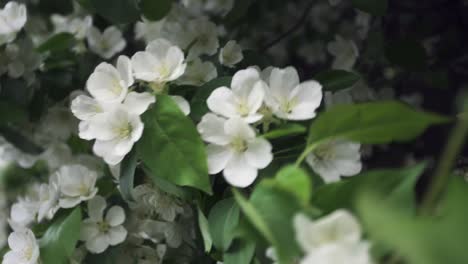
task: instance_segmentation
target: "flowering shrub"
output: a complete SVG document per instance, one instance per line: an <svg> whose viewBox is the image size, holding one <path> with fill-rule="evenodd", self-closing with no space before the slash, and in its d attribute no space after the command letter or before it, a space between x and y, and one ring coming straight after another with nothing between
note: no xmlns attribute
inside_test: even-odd
<svg viewBox="0 0 468 264"><path fill-rule="evenodd" d="M441 114L424 104L425 93L409 92L395 87L416 77L422 82L448 86L448 69L440 66L443 57L434 37L392 38L386 25L400 9L413 8L386 0L321 1L231 0L43 0L17 1L3 3L0 12L0 237L0 254L3 264L128 263L330 264L411 263L419 264L468 263L465 202L468 198L468 187L462 177L463 167L454 168L468 131L465 102ZM418 151L448 140L445 150L416 155ZM433 131L445 130L453 122L453 133L448 136L426 137Z"/></svg>

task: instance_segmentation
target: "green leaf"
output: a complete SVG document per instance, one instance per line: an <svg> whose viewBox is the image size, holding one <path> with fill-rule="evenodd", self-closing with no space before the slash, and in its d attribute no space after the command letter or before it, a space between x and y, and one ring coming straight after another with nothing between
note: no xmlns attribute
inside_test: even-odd
<svg viewBox="0 0 468 264"><path fill-rule="evenodd" d="M335 139L344 139L365 144L378 144L389 143L393 141L402 142L413 139L419 135L427 128L432 125L446 123L449 119L439 115L426 112L419 112L402 103L394 101L389 101L385 102L377 102L349 105L338 105L323 113L312 123L308 139L309 144Z"/></svg>
<svg viewBox="0 0 468 264"><path fill-rule="evenodd" d="M292 262L296 257L300 255L300 250L297 244L292 223L294 215L303 208L297 198L289 193L278 187L273 179L267 179L258 184L251 196L248 203L238 192L235 197L243 212L252 224L276 250L280 263L284 264ZM281 208L280 212L277 208Z"/></svg>
<svg viewBox="0 0 468 264"><path fill-rule="evenodd" d="M172 0L141 0L141 1L139 5L145 18L155 21L155 20L159 20L163 18L168 14L171 9L172 5Z"/></svg>
<svg viewBox="0 0 468 264"><path fill-rule="evenodd" d="M230 251L225 252L223 258L223 263L226 264L234 264L247 263L245 264L251 263L251 261L254 255L255 251L255 243L251 241L240 240L236 240L233 244L231 249L228 250Z"/></svg>
<svg viewBox="0 0 468 264"><path fill-rule="evenodd" d="M211 94L215 89L220 87L225 86L229 87L231 83L232 77L220 77L211 81L196 89L198 90L193 97L191 101L191 116L194 121L198 123L201 119L209 110L206 101Z"/></svg>
<svg viewBox="0 0 468 264"><path fill-rule="evenodd" d="M422 163L415 166L401 169L387 169L371 171L366 172L338 182L328 184L321 187L316 190L313 195L312 204L318 207L326 213L329 213L337 209L342 208L353 209L357 196L365 190L370 189L379 194L386 195L388 200L398 201L409 209L414 209L415 205L414 188L417 180L423 172L426 164Z"/></svg>
<svg viewBox="0 0 468 264"><path fill-rule="evenodd" d="M80 235L82 217L81 208L77 206L70 214L56 219L52 225L48 229L40 241L40 255L43 263L52 264L63 264L68 263L69 258L73 254Z"/></svg>
<svg viewBox="0 0 468 264"><path fill-rule="evenodd" d="M352 3L354 7L359 9L370 14L377 16L383 16L386 14L388 7L388 0L352 0Z"/></svg>
<svg viewBox="0 0 468 264"><path fill-rule="evenodd" d="M296 197L298 201L300 201L305 207L309 202L312 195L312 184L310 178L305 171L298 167L293 165L288 166L284 167L279 171L275 177L275 182L276 186Z"/></svg>
<svg viewBox="0 0 468 264"><path fill-rule="evenodd" d="M274 237L266 222L257 210L249 201L245 199L243 195L238 192L237 190L233 189L233 193L236 201L239 205L243 213L249 220L252 225L257 229L264 239L272 244L275 242Z"/></svg>
<svg viewBox="0 0 468 264"><path fill-rule="evenodd" d="M212 237L213 243L215 247L222 251L226 251L231 244L234 237L234 231L237 226L239 222L239 218L240 212L238 206L233 198L227 198L229 199L222 200L215 204L211 210L208 216L208 221Z"/></svg>
<svg viewBox="0 0 468 264"><path fill-rule="evenodd" d="M333 92L337 91L351 87L358 82L361 78L357 73L341 70L329 70L331 71L322 72L315 76L315 80L317 80L322 85L324 90L329 91L333 91Z"/></svg>
<svg viewBox="0 0 468 264"><path fill-rule="evenodd" d="M307 129L307 128L302 125L293 123L289 123L281 126L277 128L262 135L262 137L266 138L267 139L274 139L287 136L291 136L298 135L306 133Z"/></svg>
<svg viewBox="0 0 468 264"><path fill-rule="evenodd" d="M136 0L113 0L111 4L107 1L99 0L90 0L90 2L97 13L111 22L115 24L123 24L136 22L140 18L140 14L137 5Z"/></svg>
<svg viewBox="0 0 468 264"><path fill-rule="evenodd" d="M121 164L120 175L120 191L124 199L128 201L134 201L133 193L134 185L134 180L135 172L137 165L137 154L136 149L133 149L124 159Z"/></svg>
<svg viewBox="0 0 468 264"><path fill-rule="evenodd" d="M369 193L362 195L358 202L358 207L362 221L371 238L376 242L380 242L396 250L396 254L406 259L406 263L419 264L462 263L468 263L468 256L465 251L468 243L468 228L466 224L468 220L468 214L466 208L466 202L468 198L468 187L462 179L453 179L446 193L446 197L441 204L435 217L425 216L417 216L402 209L396 204L384 200L382 196Z"/></svg>
<svg viewBox="0 0 468 264"><path fill-rule="evenodd" d="M208 221L199 206L197 206L198 216L198 223L200 231L201 234L203 239L205 251L207 253L211 251L212 245L213 243L212 238L210 232L210 226Z"/></svg>
<svg viewBox="0 0 468 264"><path fill-rule="evenodd" d="M233 26L234 25L239 21L246 15L248 10L250 6L253 2L252 0L236 0L235 2L234 0L234 5L230 12L226 15L224 22L226 24L229 26Z"/></svg>
<svg viewBox="0 0 468 264"><path fill-rule="evenodd" d="M48 39L37 48L37 51L41 53L48 52L54 53L62 51L67 50L74 46L76 42L76 40L72 34L68 33L59 33L55 35L54 35Z"/></svg>
<svg viewBox="0 0 468 264"><path fill-rule="evenodd" d="M211 194L211 187L209 179L205 147L195 126L192 122L167 95L159 95L155 105L141 116L145 126L143 134L137 145L137 151L144 163L155 176L163 178L177 185L194 187L207 193Z"/></svg>

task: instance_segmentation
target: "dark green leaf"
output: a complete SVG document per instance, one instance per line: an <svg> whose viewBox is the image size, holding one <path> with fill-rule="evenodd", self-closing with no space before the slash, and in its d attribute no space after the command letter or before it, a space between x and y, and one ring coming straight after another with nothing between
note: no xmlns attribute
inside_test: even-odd
<svg viewBox="0 0 468 264"><path fill-rule="evenodd" d="M97 13L111 22L115 24L123 24L136 22L140 18L140 14L137 5L136 0L113 0L111 4L109 1L98 0L90 0L90 2Z"/></svg>
<svg viewBox="0 0 468 264"><path fill-rule="evenodd" d="M199 122L203 116L209 111L206 101L207 99L215 89L220 87L225 86L229 87L231 83L232 77L220 77L209 82L198 88L197 87L197 91L191 101L191 115L195 122Z"/></svg>
<svg viewBox="0 0 468 264"><path fill-rule="evenodd" d="M76 41L73 35L69 33L59 33L55 35L54 35L48 39L37 48L37 51L42 53L45 52L58 52L70 49L72 47L75 45Z"/></svg>
<svg viewBox="0 0 468 264"><path fill-rule="evenodd" d="M333 91L333 92L352 87L355 84L359 81L361 77L357 74L353 72L350 72L342 70L329 70L331 71L322 72L315 76L315 79L322 85L324 90L329 91Z"/></svg>
<svg viewBox="0 0 468 264"><path fill-rule="evenodd" d="M207 253L211 251L212 245L213 243L212 238L210 232L210 226L208 221L199 206L197 206L198 218L198 223L200 231L201 234L203 239L205 251Z"/></svg>
<svg viewBox="0 0 468 264"><path fill-rule="evenodd" d="M144 163L154 175L165 179L177 185L195 187L207 193L212 193L209 179L205 147L195 126L189 118L185 116L179 108L168 95L159 95L157 101L152 108L143 114L142 117L145 127L143 134L137 145L137 150Z"/></svg>
<svg viewBox="0 0 468 264"><path fill-rule="evenodd" d="M120 166L121 166L120 173L120 191L124 199L128 201L134 201L133 195L135 171L137 166L137 154L134 148L125 158L122 162Z"/></svg>
<svg viewBox="0 0 468 264"><path fill-rule="evenodd" d="M159 20L163 18L168 14L171 9L172 5L172 0L141 0L139 4L143 14L147 19L152 20Z"/></svg>
<svg viewBox="0 0 468 264"><path fill-rule="evenodd" d="M290 136L303 134L307 132L307 128L302 125L293 123L289 123L291 124L286 124L279 127L262 135L262 137L266 138L267 139L274 139L286 136Z"/></svg>
<svg viewBox="0 0 468 264"><path fill-rule="evenodd" d="M224 255L223 259L224 264L235 264L246 263L246 264L250 263L253 257L255 250L255 243L251 241L240 240L236 240L229 251L225 252Z"/></svg>
<svg viewBox="0 0 468 264"><path fill-rule="evenodd" d="M388 7L388 0L352 0L352 3L354 7L359 9L370 14L377 16L383 16L386 14Z"/></svg>
<svg viewBox="0 0 468 264"><path fill-rule="evenodd" d="M208 216L208 221L212 237L213 243L215 247L222 251L226 251L229 247L234 237L234 229L236 228L239 221L239 215L240 211L238 206L233 198L227 198L229 199L222 200L215 204L211 210Z"/></svg>
<svg viewBox="0 0 468 264"><path fill-rule="evenodd" d="M48 229L40 241L40 255L43 263L52 264L64 264L68 263L69 259L73 254L80 235L82 216L80 207L76 207L71 213L63 217L56 219L52 225Z"/></svg>

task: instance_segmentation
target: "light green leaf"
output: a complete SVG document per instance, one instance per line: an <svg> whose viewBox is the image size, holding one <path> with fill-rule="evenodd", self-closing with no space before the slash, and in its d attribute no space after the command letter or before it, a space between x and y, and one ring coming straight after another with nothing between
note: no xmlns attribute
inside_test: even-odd
<svg viewBox="0 0 468 264"><path fill-rule="evenodd" d="M239 219L240 212L238 206L233 198L227 198L229 199L222 200L215 204L211 210L208 216L208 221L213 242L214 246L220 250L225 251L228 249L231 244L234 237L234 231L237 226Z"/></svg>
<svg viewBox="0 0 468 264"><path fill-rule="evenodd" d="M82 216L80 207L76 207L70 214L56 219L46 232L39 242L40 246L40 255L43 263L52 264L64 264L68 263L69 257L73 254L80 235Z"/></svg>
<svg viewBox="0 0 468 264"><path fill-rule="evenodd" d="M198 216L198 223L200 231L201 234L203 239L205 251L207 253L211 251L212 245L213 244L212 239L210 232L210 226L208 221L199 206L197 206Z"/></svg>
<svg viewBox="0 0 468 264"><path fill-rule="evenodd" d="M386 101L384 102L376 102L348 105L338 105L323 113L316 118L311 125L307 142L308 145L297 161L297 165L304 160L309 153L325 142L337 139L341 139L368 144L380 144L394 142L404 142L413 139L425 131L429 126L448 122L450 119L436 114L417 111L402 103L395 101Z"/></svg>
<svg viewBox="0 0 468 264"><path fill-rule="evenodd" d="M352 86L358 82L361 78L357 73L340 70L329 70L331 71L322 72L315 76L315 80L317 80L322 85L324 90L329 91L333 91L333 92L352 87Z"/></svg>
<svg viewBox="0 0 468 264"><path fill-rule="evenodd" d="M311 180L305 171L300 168L296 166L291 165L282 168L275 177L275 182L276 186L288 192L296 197L304 206L308 204L311 198L312 194L312 185Z"/></svg>
<svg viewBox="0 0 468 264"><path fill-rule="evenodd" d="M317 189L314 193L312 203L314 206L318 207L326 213L329 213L337 209L342 208L353 209L358 195L365 190L370 189L377 193L386 195L389 200L399 201L408 209L413 210L415 201L414 190L416 182L423 172L425 168L425 164L423 163L415 166L401 169L390 169L369 171L338 182L325 185Z"/></svg>
<svg viewBox="0 0 468 264"><path fill-rule="evenodd" d="M292 223L294 215L299 212L303 208L296 197L278 187L275 183L273 179L267 179L258 184L251 196L248 202L239 194L235 196L243 212L253 225L276 250L280 263L283 264L291 263L296 257L300 255L300 250L297 244ZM281 208L280 212L277 208Z"/></svg>
<svg viewBox="0 0 468 264"><path fill-rule="evenodd" d="M211 187L209 179L205 147L195 126L189 118L185 116L179 108L168 95L159 95L154 106L142 115L142 119L145 125L145 127L142 137L137 144L137 150L139 155L152 174L167 180L177 185L186 186L190 186L211 194Z"/></svg>
<svg viewBox="0 0 468 264"><path fill-rule="evenodd" d="M286 124L279 127L262 135L262 137L266 138L267 139L274 139L287 136L291 136L298 135L306 133L307 129L307 128L302 125L293 123L289 123L291 124Z"/></svg>
<svg viewBox="0 0 468 264"><path fill-rule="evenodd" d="M171 9L172 5L172 0L141 0L139 5L145 18L155 21L155 20L159 20L163 18L168 14Z"/></svg>
<svg viewBox="0 0 468 264"><path fill-rule="evenodd" d="M236 240L229 251L225 252L223 258L223 260L224 264L230 264L251 263L255 250L255 243L251 241L240 240Z"/></svg>
<svg viewBox="0 0 468 264"><path fill-rule="evenodd" d="M137 10L137 5L136 0L113 0L111 4L107 1L99 0L90 0L91 5L97 13L111 22L115 24L123 24L136 22L140 17L140 13L138 9Z"/></svg>
<svg viewBox="0 0 468 264"><path fill-rule="evenodd" d="M371 238L376 242L380 242L396 250L396 255L403 257L407 263L417 264L468 263L468 254L466 254L466 246L468 242L468 228L466 224L468 220L468 214L466 208L466 202L468 198L468 187L462 179L454 179L446 193L447 195L440 207L436 216L417 216L404 210L397 204L387 201L382 196L369 193L363 195L358 201L358 207L362 221Z"/></svg>
<svg viewBox="0 0 468 264"><path fill-rule="evenodd" d="M120 168L120 191L124 199L128 201L134 201L133 195L135 171L137 166L137 154L136 149L133 149L124 159L121 163Z"/></svg>
<svg viewBox="0 0 468 264"><path fill-rule="evenodd" d="M255 207L251 203L241 194L237 190L233 189L233 193L236 201L239 205L243 213L249 220L252 225L257 229L264 239L272 244L275 242L274 236L273 235L267 224Z"/></svg>
<svg viewBox="0 0 468 264"><path fill-rule="evenodd" d="M206 101L211 94L215 89L220 87L225 86L229 87L231 83L232 77L219 77L219 78L212 80L209 82L198 88L196 92L191 101L191 116L195 122L199 122L203 116L209 111Z"/></svg>
<svg viewBox="0 0 468 264"><path fill-rule="evenodd" d="M386 14L388 7L388 0L352 0L352 3L354 7L359 9L372 15L378 16L382 16Z"/></svg>

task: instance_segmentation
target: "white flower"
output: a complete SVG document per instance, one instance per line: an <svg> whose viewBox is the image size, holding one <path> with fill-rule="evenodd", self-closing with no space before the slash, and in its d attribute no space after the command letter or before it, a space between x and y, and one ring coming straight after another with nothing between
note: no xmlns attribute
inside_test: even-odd
<svg viewBox="0 0 468 264"><path fill-rule="evenodd" d="M232 41L227 42L225 46L220 50L219 55L219 60L222 65L229 67L233 67L238 63L243 60L242 48L241 47L236 41L230 40Z"/></svg>
<svg viewBox="0 0 468 264"><path fill-rule="evenodd" d="M216 25L205 18L199 18L201 19L196 19L189 22L189 27L191 32L196 32L194 43L190 49L188 57L193 58L197 57L201 55L214 55L217 51L219 47L218 33Z"/></svg>
<svg viewBox="0 0 468 264"><path fill-rule="evenodd" d="M111 165L115 165L121 162L125 156L132 148L135 142L136 142L141 138L144 125L139 116L128 112L125 108L119 107L113 111L106 113L105 117L98 122L93 123L93 131L97 140L93 146L93 150L96 155L103 158L105 162Z"/></svg>
<svg viewBox="0 0 468 264"><path fill-rule="evenodd" d="M57 182L52 181L48 184L40 184L39 197L38 206L37 221L40 222L44 219L51 220L59 208L59 202L60 194Z"/></svg>
<svg viewBox="0 0 468 264"><path fill-rule="evenodd" d="M34 235L32 231L28 229L24 229L13 232L9 235L8 240L8 244L11 250L4 255L3 259L2 264L38 264L39 260L40 253L38 244Z"/></svg>
<svg viewBox="0 0 468 264"><path fill-rule="evenodd" d="M104 198L100 196L97 196L88 202L88 212L89 218L83 221L83 227L82 225L80 240L85 241L86 248L92 253L102 253L110 246L114 246L123 242L127 236L127 230L122 225L125 220L125 213L122 207L118 206L112 206L104 216L104 211L106 208L106 202Z"/></svg>
<svg viewBox="0 0 468 264"><path fill-rule="evenodd" d="M56 174L57 180L61 196L59 202L60 207L65 208L72 208L84 201L92 199L96 194L98 190L95 186L97 178L97 173L81 165L65 165L58 170Z"/></svg>
<svg viewBox="0 0 468 264"><path fill-rule="evenodd" d="M122 35L122 33L117 27L113 26L108 27L101 33L97 28L93 26L89 30L87 37L88 44L91 51L95 53L105 59L109 59L124 49L126 45L126 42Z"/></svg>
<svg viewBox="0 0 468 264"><path fill-rule="evenodd" d="M87 36L88 32L92 25L92 16L87 16L83 18L75 17L67 17L56 14L51 16L51 20L53 24L55 29L55 33L66 32L74 35L77 39L82 40Z"/></svg>
<svg viewBox="0 0 468 264"><path fill-rule="evenodd" d="M313 221L303 214L296 215L294 219L294 226L296 235L296 239L303 250L306 253L300 264L312 264L316 263L333 264L349 263L354 264L368 264L372 263L369 251L369 243L361 240L361 228L356 218L346 210L340 209L318 220Z"/></svg>
<svg viewBox="0 0 468 264"><path fill-rule="evenodd" d="M18 4L17 2L11 1L6 4L4 8L0 10L0 34L2 38L4 38L9 42L13 40L17 32L21 30L25 24L27 20L27 12L25 4Z"/></svg>
<svg viewBox="0 0 468 264"><path fill-rule="evenodd" d="M265 139L256 137L255 132L249 125L239 118L232 118L227 121L210 113L203 117L197 128L205 141L210 143L207 147L209 174L216 174L222 171L227 182L232 185L238 187L246 187L253 183L257 176L259 169L263 169L271 162L273 157L271 152L272 148L271 144Z"/></svg>
<svg viewBox="0 0 468 264"><path fill-rule="evenodd" d="M300 83L299 76L295 68L293 67L288 67L284 69L272 68L269 80L269 86L266 87L265 100L266 105L268 106L277 117L290 120L305 120L314 118L316 114L315 110L319 107L322 99L322 87L317 81L309 81Z"/></svg>
<svg viewBox="0 0 468 264"><path fill-rule="evenodd" d="M121 103L126 96L129 88L134 82L132 74L132 65L130 59L125 56L119 56L117 63L117 68L107 63L102 63L98 65L87 81L86 87L90 94L98 101L103 104Z"/></svg>
<svg viewBox="0 0 468 264"><path fill-rule="evenodd" d="M210 81L218 76L216 66L211 62L202 62L199 57L188 63L185 73L176 82L183 85L189 85L200 86Z"/></svg>
<svg viewBox="0 0 468 264"><path fill-rule="evenodd" d="M184 211L183 207L180 205L180 201L173 197L163 192L157 188L147 184L142 184L134 188L132 193L134 197L137 202L134 209L141 211L148 215L159 216L162 220L171 222L175 220L178 215L183 213Z"/></svg>
<svg viewBox="0 0 468 264"><path fill-rule="evenodd" d="M13 230L19 230L28 226L35 221L38 209L37 202L29 200L28 198L20 198L16 203L11 206L9 222L10 226Z"/></svg>
<svg viewBox="0 0 468 264"><path fill-rule="evenodd" d="M369 244L364 242L359 243L355 243L351 244L347 243L341 243L333 244L321 247L317 249L306 255L300 264L314 264L318 263L323 264L340 264L344 263L351 264L369 264L373 263L369 251Z"/></svg>
<svg viewBox="0 0 468 264"><path fill-rule="evenodd" d="M227 14L233 7L234 3L234 0L206 0L205 3L205 9L216 14L219 14L223 16Z"/></svg>
<svg viewBox="0 0 468 264"><path fill-rule="evenodd" d="M145 52L137 52L132 58L132 60L135 78L140 80L162 84L166 82L172 81L180 77L185 71L186 65L184 62L184 55L182 51L179 47L173 45L168 41L164 39L157 39L148 44Z"/></svg>
<svg viewBox="0 0 468 264"><path fill-rule="evenodd" d="M360 144L340 140L330 141L319 146L307 156L306 161L313 170L321 176L324 181L328 183L331 182L339 181L341 176L352 176L358 174L362 168L360 149Z"/></svg>
<svg viewBox="0 0 468 264"><path fill-rule="evenodd" d="M339 243L358 243L361 238L361 228L356 218L346 210L337 210L331 214L314 221L310 220L308 217L302 214L297 214L294 219L294 226L296 235L296 239L304 252L311 252L323 246Z"/></svg>
<svg viewBox="0 0 468 264"><path fill-rule="evenodd" d="M250 67L249 69L238 71L233 77L231 84L231 90L227 87L221 87L214 90L207 100L207 104L210 110L217 114L221 115L227 118L231 118L238 117L249 123L253 123L258 121L262 118L261 114L257 113L262 105L265 94L266 84L260 78L258 71Z"/></svg>
<svg viewBox="0 0 468 264"><path fill-rule="evenodd" d="M351 40L347 40L342 38L341 36L337 35L334 42L330 42L327 47L330 54L332 54L335 58L333 62L332 67L334 69L348 70L349 72L353 67L359 55L359 51L355 43Z"/></svg>

